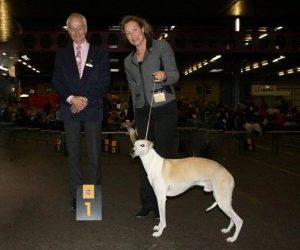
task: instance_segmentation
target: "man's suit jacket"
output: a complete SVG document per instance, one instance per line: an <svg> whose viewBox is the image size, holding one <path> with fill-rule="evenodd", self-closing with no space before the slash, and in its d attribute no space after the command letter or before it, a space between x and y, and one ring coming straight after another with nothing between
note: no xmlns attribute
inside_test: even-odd
<svg viewBox="0 0 300 250"><path fill-rule="evenodd" d="M101 122L103 118L103 96L109 89L111 79L110 75L109 58L108 52L106 50L90 45L86 61L83 72L82 77L80 78L76 62L73 44L71 44L57 51L55 61L54 70L52 78L52 82L60 98L60 114L63 121L82 121ZM71 105L66 100L70 95L79 96L85 96L88 100L88 105L84 110L78 113L74 114L71 111Z"/></svg>

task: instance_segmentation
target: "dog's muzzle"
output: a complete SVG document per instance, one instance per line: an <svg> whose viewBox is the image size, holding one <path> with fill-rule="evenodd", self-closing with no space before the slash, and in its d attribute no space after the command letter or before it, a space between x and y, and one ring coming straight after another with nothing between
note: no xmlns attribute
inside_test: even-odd
<svg viewBox="0 0 300 250"><path fill-rule="evenodd" d="M130 156L133 158L137 157L136 156L134 148L133 147L130 151Z"/></svg>

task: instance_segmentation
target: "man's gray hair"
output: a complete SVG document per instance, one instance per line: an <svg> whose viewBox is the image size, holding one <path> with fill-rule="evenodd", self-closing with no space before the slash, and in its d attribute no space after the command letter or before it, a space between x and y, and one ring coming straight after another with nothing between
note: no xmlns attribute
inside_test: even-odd
<svg viewBox="0 0 300 250"><path fill-rule="evenodd" d="M83 14L75 13L71 13L73 14L70 14L66 21L67 28L69 29L69 25L70 21L72 18L77 18L75 17L80 18L81 18L83 22L85 31L87 32L87 21L85 17L86 16L81 15Z"/></svg>

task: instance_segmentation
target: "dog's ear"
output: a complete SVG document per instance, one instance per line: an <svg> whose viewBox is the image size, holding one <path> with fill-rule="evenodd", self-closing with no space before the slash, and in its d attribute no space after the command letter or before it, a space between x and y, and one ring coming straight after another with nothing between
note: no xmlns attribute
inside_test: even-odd
<svg viewBox="0 0 300 250"><path fill-rule="evenodd" d="M121 124L121 128L126 128L127 131L130 137L131 143L132 141L133 145L138 138L136 129L134 128L135 122L136 121L129 122L131 121L127 120L125 122Z"/></svg>
<svg viewBox="0 0 300 250"><path fill-rule="evenodd" d="M153 144L154 146L153 142L149 141L148 140L148 145L149 149L153 148Z"/></svg>
<svg viewBox="0 0 300 250"><path fill-rule="evenodd" d="M131 142L134 144L136 140L138 140L137 132L136 129L130 128L128 128L128 132L130 137Z"/></svg>

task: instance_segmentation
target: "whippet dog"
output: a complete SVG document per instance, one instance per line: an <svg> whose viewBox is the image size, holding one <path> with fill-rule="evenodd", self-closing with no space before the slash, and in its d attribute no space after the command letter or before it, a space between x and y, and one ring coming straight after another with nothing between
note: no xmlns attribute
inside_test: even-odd
<svg viewBox="0 0 300 250"><path fill-rule="evenodd" d="M156 231L153 234L154 237L159 237L166 226L166 204L167 196L175 196L181 194L189 188L196 185L204 187L204 191L208 192L212 191L215 201L206 211L209 211L218 205L221 210L231 219L228 227L221 230L222 233L228 233L235 224L236 228L233 236L227 238L227 242L234 242L237 238L242 227L243 221L234 211L231 204L234 185L234 180L231 174L222 166L218 163L212 160L204 158L194 157L179 159L166 159L161 157L153 148L153 143L147 140L135 140L131 155L133 157L139 156L147 173L149 181L155 193L157 199L160 217L160 223L152 229ZM133 129L128 129L129 133L133 133Z"/></svg>

